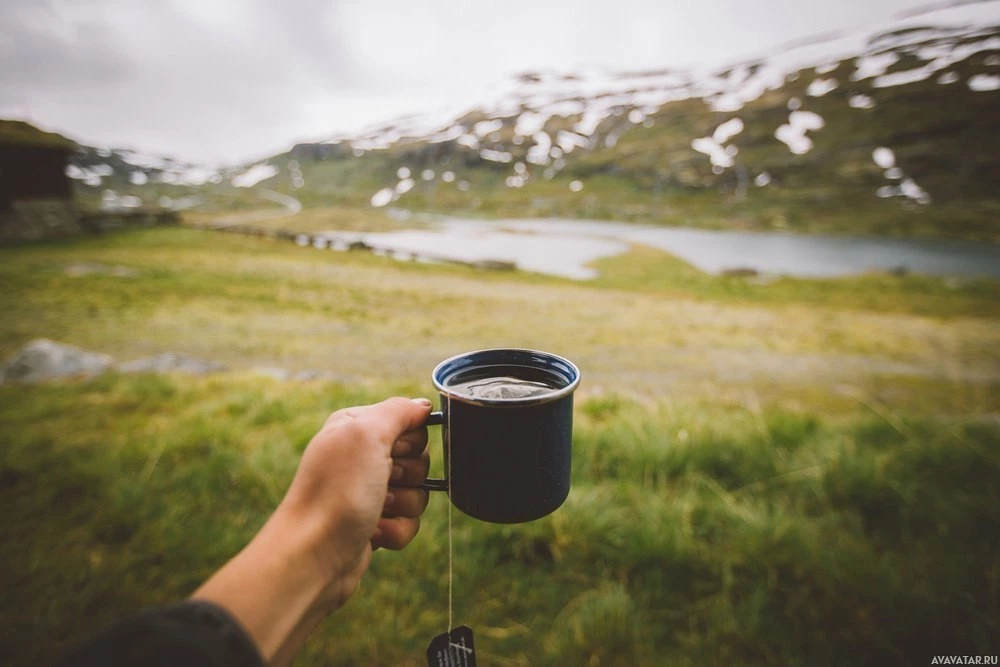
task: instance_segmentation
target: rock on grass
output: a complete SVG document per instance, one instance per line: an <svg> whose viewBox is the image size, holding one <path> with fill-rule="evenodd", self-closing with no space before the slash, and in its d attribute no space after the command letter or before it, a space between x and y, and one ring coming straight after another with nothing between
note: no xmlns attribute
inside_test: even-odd
<svg viewBox="0 0 1000 667"><path fill-rule="evenodd" d="M113 362L110 356L98 353L90 352L71 346L57 343L47 339L37 339L30 342L0 368L0 383L16 382L29 383L59 378L79 376L89 377L100 374L109 369Z"/></svg>
<svg viewBox="0 0 1000 667"><path fill-rule="evenodd" d="M168 352L115 365L113 358L107 355L84 350L45 339L36 339L29 343L0 367L0 383L32 383L61 378L92 377L113 369L123 373L168 373L173 372L200 375L223 371L226 367L222 363L202 360L173 352Z"/></svg>

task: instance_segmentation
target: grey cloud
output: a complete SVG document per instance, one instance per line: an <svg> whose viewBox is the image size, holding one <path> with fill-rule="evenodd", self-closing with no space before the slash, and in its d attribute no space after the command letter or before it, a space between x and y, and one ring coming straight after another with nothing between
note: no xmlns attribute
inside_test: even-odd
<svg viewBox="0 0 1000 667"><path fill-rule="evenodd" d="M57 12L52 2L21 0L17 2L4 2L3 9L4 19L0 25L0 87L21 86L32 88L56 85L75 86L122 81L135 71L117 42L116 35L106 26L93 21L71 23Z"/></svg>
<svg viewBox="0 0 1000 667"><path fill-rule="evenodd" d="M299 0L293 3L264 2L260 4L261 13L271 25L276 27L275 38L280 44L280 53L296 63L314 79L318 86L335 89L354 88L363 80L363 64L358 61L340 38L343 27L338 20L337 5L326 0Z"/></svg>
<svg viewBox="0 0 1000 667"><path fill-rule="evenodd" d="M77 0L66 12L50 1L0 0L5 20L0 25L0 106L18 114L25 112L56 129L74 128L73 134L85 141L122 144L214 160L232 157L232 145L276 146L278 132L287 138L306 122L310 98L350 90L360 80L351 56L338 39L332 4L318 0L301 0L283 3L253 0L201 7L181 1Z"/></svg>

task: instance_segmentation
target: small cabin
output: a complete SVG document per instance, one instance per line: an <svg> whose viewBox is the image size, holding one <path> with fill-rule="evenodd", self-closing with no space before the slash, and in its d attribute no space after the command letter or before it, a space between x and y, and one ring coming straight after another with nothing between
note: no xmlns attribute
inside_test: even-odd
<svg viewBox="0 0 1000 667"><path fill-rule="evenodd" d="M73 187L66 173L69 155L77 147L73 142L57 134L43 131L26 122L11 120L0 120L0 242L60 237L80 233L81 229L76 209L73 202Z"/></svg>

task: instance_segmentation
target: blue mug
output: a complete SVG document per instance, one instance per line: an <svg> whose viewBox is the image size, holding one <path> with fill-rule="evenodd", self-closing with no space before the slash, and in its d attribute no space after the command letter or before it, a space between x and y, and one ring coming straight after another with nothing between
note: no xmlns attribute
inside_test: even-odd
<svg viewBox="0 0 1000 667"><path fill-rule="evenodd" d="M447 479L427 479L424 489L448 492L452 504L470 517L493 523L522 523L546 516L562 505L570 490L573 394L580 382L580 371L572 362L553 354L528 349L502 348L465 353L443 361L433 371L432 380L440 395L442 411L431 413L426 425L441 425ZM489 385L490 377L511 376L528 380L537 388L528 395L477 395L467 390L468 378L479 378Z"/></svg>

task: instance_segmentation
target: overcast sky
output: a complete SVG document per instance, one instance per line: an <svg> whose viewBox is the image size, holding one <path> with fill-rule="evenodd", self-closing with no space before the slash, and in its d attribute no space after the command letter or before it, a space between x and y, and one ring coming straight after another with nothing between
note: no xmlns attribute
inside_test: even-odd
<svg viewBox="0 0 1000 667"><path fill-rule="evenodd" d="M196 161L234 163L286 149L295 141L320 138L406 113L472 101L510 73L534 69L567 70L583 66L629 69L721 66L812 34L857 26L927 4L927 0L507 0L399 0L0 0L0 117L23 118L88 143L135 148Z"/></svg>

